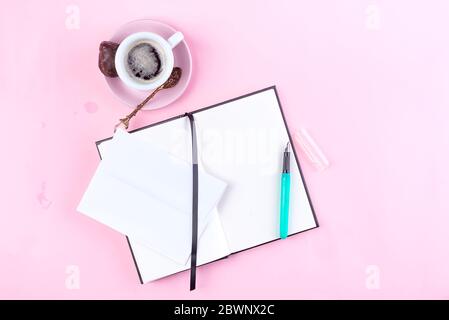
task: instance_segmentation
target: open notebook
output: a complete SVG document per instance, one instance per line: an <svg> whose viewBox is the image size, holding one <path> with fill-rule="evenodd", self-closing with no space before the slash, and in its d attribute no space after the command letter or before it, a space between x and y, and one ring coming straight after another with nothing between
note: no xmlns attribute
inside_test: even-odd
<svg viewBox="0 0 449 320"><path fill-rule="evenodd" d="M198 241L198 266L205 264L244 250L279 239L279 212L280 174L282 166L282 153L288 140L293 147L275 86L191 112L194 116L197 130L199 168L227 183L227 187L215 209L211 212L208 224ZM130 133L181 159L189 160L191 147L189 120L184 114L134 130ZM294 147L291 159L291 180L289 226L289 235L316 228L318 224L301 171ZM128 237L127 238L141 283L165 277L190 268L190 261L179 263L153 250L138 240ZM100 158L106 153L112 139L108 138L97 142ZM199 193L201 198L201 180L199 186ZM192 226L186 225L187 230Z"/></svg>

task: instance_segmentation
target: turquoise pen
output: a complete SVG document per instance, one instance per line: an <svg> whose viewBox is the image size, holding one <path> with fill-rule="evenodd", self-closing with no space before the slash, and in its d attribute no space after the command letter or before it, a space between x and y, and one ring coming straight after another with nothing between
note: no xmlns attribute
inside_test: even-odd
<svg viewBox="0 0 449 320"><path fill-rule="evenodd" d="M288 142L283 154L283 164L281 180L280 210L280 238L285 239L288 235L289 206L290 190L290 142Z"/></svg>

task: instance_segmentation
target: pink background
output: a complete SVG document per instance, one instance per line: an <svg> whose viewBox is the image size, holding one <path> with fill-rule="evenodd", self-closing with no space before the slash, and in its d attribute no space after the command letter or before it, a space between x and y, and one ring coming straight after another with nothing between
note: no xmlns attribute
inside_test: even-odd
<svg viewBox="0 0 449 320"><path fill-rule="evenodd" d="M111 6L111 1L2 1L0 13L0 76L2 163L1 167L0 280L0 298L284 298L449 298L449 169L449 46L447 40L449 25L449 1L370 0L314 1L124 1L120 6ZM94 141L111 135L111 125L128 111L110 92L97 67L97 54L100 41L108 39L119 25L143 16L167 22L183 32L192 50L194 65L192 81L184 96L168 108L139 115L133 128L276 84L291 130L306 127L333 164L324 172L317 172L300 152L300 158L321 227L286 241L266 245L198 269L198 290L188 292L188 272L142 286L138 280L126 241L123 236L77 213L75 208L99 161ZM79 29L66 28L67 8L72 3L80 9ZM79 269L79 290L66 286L71 264ZM378 286L370 285L370 266L377 268Z"/></svg>

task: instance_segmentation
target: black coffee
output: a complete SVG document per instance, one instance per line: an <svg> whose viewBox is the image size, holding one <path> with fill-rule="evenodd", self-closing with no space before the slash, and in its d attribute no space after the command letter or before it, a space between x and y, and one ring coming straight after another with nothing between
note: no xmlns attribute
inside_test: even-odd
<svg viewBox="0 0 449 320"><path fill-rule="evenodd" d="M147 81L152 79L158 76L161 71L162 67L161 56L157 49L148 43L140 43L132 48L128 53L128 72L135 77L142 80Z"/></svg>

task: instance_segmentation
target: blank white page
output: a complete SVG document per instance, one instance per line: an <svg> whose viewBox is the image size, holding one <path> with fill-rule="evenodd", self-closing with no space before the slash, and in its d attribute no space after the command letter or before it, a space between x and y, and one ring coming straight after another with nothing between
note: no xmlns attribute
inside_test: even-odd
<svg viewBox="0 0 449 320"><path fill-rule="evenodd" d="M218 206L223 226L231 252L237 252L279 238L280 184L283 152L289 139L287 130L274 89L269 89L219 106L195 113L194 116L197 124L199 152L204 168L212 175L226 182L228 186ZM289 234L300 232L317 226L313 211L308 199L295 156L292 151L290 164L291 176Z"/></svg>
<svg viewBox="0 0 449 320"><path fill-rule="evenodd" d="M164 151L174 159L191 163L191 140L189 120L185 117L184 117L150 128L132 133L133 136L144 142L148 142L152 146ZM141 239L129 236L129 241L137 268L142 282L144 283L164 277L186 270L190 268L190 256L186 263L180 263L168 258L144 243ZM199 237L198 244L197 264L200 265L228 256L230 252L220 220L220 216L216 209L211 213L204 231ZM199 203L204 203L205 199L210 197L210 193L216 186L205 180L207 175L202 168L201 163L199 163ZM111 154L112 140L106 140L99 143L98 149L100 155L105 161ZM185 224L185 231L189 232L189 240L185 243L179 243L179 247L183 247L187 244L190 250L191 242L191 205L189 205L189 218ZM179 179L191 194L191 180L184 183L183 179ZM176 235L172 235L172 244L176 245L173 241L180 238ZM146 211L150 214L164 214L164 212L150 212ZM180 186L173 185L173 190ZM148 161L148 166L152 165L151 161ZM147 227L149 233L151 228Z"/></svg>

